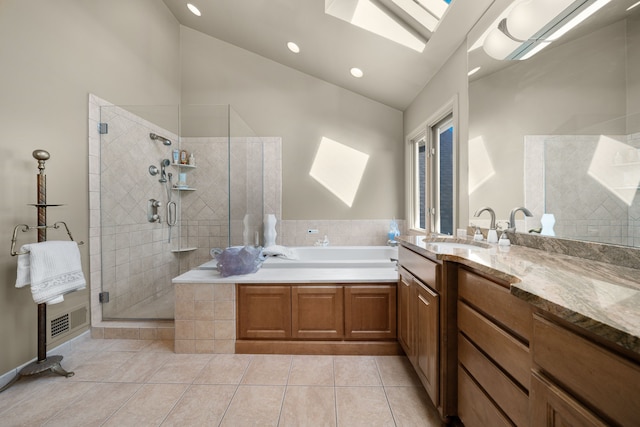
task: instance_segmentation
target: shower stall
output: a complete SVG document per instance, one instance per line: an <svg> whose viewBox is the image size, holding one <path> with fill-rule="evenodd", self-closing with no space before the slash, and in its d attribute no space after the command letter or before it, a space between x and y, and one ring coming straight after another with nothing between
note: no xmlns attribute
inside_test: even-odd
<svg viewBox="0 0 640 427"><path fill-rule="evenodd" d="M262 224L265 213L280 214L279 175L271 170L280 164L280 138L259 137L229 105L143 106L115 106L104 102L99 107L99 229L100 239L99 258L101 286L99 298L102 310L102 320L173 319L174 301L172 278L211 259L211 249L239 245L258 245L262 243ZM92 265L92 278L97 274Z"/></svg>

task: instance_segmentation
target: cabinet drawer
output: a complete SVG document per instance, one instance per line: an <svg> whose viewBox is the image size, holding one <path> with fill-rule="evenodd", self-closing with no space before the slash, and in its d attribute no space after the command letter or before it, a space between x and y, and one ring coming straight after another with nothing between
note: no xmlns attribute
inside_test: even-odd
<svg viewBox="0 0 640 427"><path fill-rule="evenodd" d="M473 427L477 426L482 427L490 426L494 427L505 426L512 426L512 424L499 410L468 375L465 370L460 367L458 369L458 415L465 427Z"/></svg>
<svg viewBox="0 0 640 427"><path fill-rule="evenodd" d="M528 422L528 410L529 406L528 395L486 357L471 343L463 336L459 333L458 346L458 355L459 361L476 381L515 424L525 426Z"/></svg>
<svg viewBox="0 0 640 427"><path fill-rule="evenodd" d="M534 362L558 382L561 386L581 400L621 425L636 425L640 419L640 395L639 391L640 377L640 367L608 350L540 317L535 314L534 321L533 348Z"/></svg>
<svg viewBox="0 0 640 427"><path fill-rule="evenodd" d="M528 347L488 319L463 302L458 301L458 325L460 330L498 365L520 383L528 391L530 378L531 360Z"/></svg>
<svg viewBox="0 0 640 427"><path fill-rule="evenodd" d="M437 291L441 292L441 287L439 278L441 273L441 268L440 264L436 263L400 245L399 250L399 261L401 265L421 281Z"/></svg>
<svg viewBox="0 0 640 427"><path fill-rule="evenodd" d="M564 391L536 372L532 372L531 389L531 427L564 426L605 427L607 424L601 420Z"/></svg>
<svg viewBox="0 0 640 427"><path fill-rule="evenodd" d="M530 305L524 301L510 294L508 288L462 268L458 268L458 292L459 298L465 301L488 317L509 329L526 342L530 342L532 331L532 310Z"/></svg>

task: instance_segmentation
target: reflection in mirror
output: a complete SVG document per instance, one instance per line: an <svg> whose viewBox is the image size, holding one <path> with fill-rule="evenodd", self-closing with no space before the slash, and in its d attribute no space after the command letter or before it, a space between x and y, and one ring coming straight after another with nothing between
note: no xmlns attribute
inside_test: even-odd
<svg viewBox="0 0 640 427"><path fill-rule="evenodd" d="M499 220L506 220L511 208L525 205L535 217L517 220L517 232L540 230L542 214L553 214L555 219L554 232L557 237L640 247L640 7L626 10L638 0L619 0L608 3L594 15L529 59L500 61L488 56L481 47L487 30L508 15L509 8L518 2L500 1L505 14L494 11L494 20L475 30L476 37L469 40L469 70L481 67L469 80L469 212L482 206L492 206ZM476 217L469 222L480 223Z"/></svg>

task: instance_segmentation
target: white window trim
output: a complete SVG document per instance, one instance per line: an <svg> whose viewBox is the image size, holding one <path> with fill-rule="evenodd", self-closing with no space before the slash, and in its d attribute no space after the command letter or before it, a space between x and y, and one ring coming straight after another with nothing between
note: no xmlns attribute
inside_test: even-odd
<svg viewBox="0 0 640 427"><path fill-rule="evenodd" d="M409 234L431 234L433 220L429 219L425 221L426 230L414 227L417 222L419 212L414 201L420 198L413 178L417 172L417 160L413 154L414 141L424 137L427 147L431 147L433 135L432 129L441 121L450 114L452 115L453 135L453 157L454 161L453 170L454 205L453 209L454 225L454 231L459 223L459 207L460 187L459 183L460 171L459 110L458 96L456 95L405 137L405 210L407 218L407 225ZM428 208L432 208L433 202L430 188L426 188L426 198L429 202Z"/></svg>

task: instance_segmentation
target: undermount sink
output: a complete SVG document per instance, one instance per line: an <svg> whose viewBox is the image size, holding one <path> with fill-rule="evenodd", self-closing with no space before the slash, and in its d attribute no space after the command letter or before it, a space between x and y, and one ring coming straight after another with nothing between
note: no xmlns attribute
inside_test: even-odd
<svg viewBox="0 0 640 427"><path fill-rule="evenodd" d="M429 239L424 240L427 245L427 249L435 252L444 253L450 253L454 250L485 251L490 248L490 245L478 242L470 243L471 242L449 241L433 241Z"/></svg>

